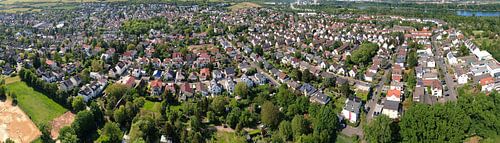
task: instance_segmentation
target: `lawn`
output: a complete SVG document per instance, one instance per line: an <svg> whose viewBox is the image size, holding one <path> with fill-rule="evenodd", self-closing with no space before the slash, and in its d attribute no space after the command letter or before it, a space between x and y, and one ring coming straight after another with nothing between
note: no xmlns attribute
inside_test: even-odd
<svg viewBox="0 0 500 143"><path fill-rule="evenodd" d="M143 109L154 112L159 113L160 113L161 109L161 103L159 102L154 102L147 100L146 101L144 104Z"/></svg>
<svg viewBox="0 0 500 143"><path fill-rule="evenodd" d="M228 132L216 132L215 135L215 142L218 143L245 143L246 141L246 139L244 137L236 135L236 133Z"/></svg>
<svg viewBox="0 0 500 143"><path fill-rule="evenodd" d="M43 124L47 124L55 118L65 113L68 110L63 107L57 103L41 93L36 91L32 88L28 86L25 82L15 82L7 85L8 92L12 92L16 94L18 101L18 105L33 121L36 125Z"/></svg>

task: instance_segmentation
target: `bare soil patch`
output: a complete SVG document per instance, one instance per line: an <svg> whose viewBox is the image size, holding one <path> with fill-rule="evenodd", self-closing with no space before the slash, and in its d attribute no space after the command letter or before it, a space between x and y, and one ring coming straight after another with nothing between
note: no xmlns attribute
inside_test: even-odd
<svg viewBox="0 0 500 143"><path fill-rule="evenodd" d="M16 106L12 106L11 102L12 101L8 100L4 102L0 102L0 142L2 142L9 138L17 143L28 143L38 138L41 134L41 133L34 123L31 120L20 108Z"/></svg>
<svg viewBox="0 0 500 143"><path fill-rule="evenodd" d="M75 118L75 114L74 114L69 111L51 121L51 137L56 140L59 134L60 129L66 126L70 126L74 120Z"/></svg>

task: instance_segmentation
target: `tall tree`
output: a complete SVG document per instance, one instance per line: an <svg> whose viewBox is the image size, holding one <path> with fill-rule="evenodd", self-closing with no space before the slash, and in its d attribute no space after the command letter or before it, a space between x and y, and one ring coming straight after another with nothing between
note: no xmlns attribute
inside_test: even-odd
<svg viewBox="0 0 500 143"><path fill-rule="evenodd" d="M285 121L282 121L279 125L279 133L281 137L282 137L284 141L291 140L293 134L291 124L289 121L283 120Z"/></svg>
<svg viewBox="0 0 500 143"><path fill-rule="evenodd" d="M76 132L70 127L72 126L68 126L61 128L59 132L58 140L62 143L74 143L79 142L79 138L77 137Z"/></svg>
<svg viewBox="0 0 500 143"><path fill-rule="evenodd" d="M271 128L275 128L278 124L280 120L280 113L278 107L277 107L272 103L273 102L267 101L262 105L261 117L261 121L265 124L271 127Z"/></svg>
<svg viewBox="0 0 500 143"><path fill-rule="evenodd" d="M291 125L294 138L295 137L299 137L303 134L305 134L307 130L307 126L306 121L305 121L303 116L301 115L295 115L291 122Z"/></svg>
<svg viewBox="0 0 500 143"><path fill-rule="evenodd" d="M314 135L319 138L319 142L323 143L327 143L334 142L336 138L336 133L338 126L338 120L337 115L334 110L333 107L329 106L322 106L318 113L314 116L314 120L313 124L314 128Z"/></svg>
<svg viewBox="0 0 500 143"><path fill-rule="evenodd" d="M123 133L122 132L120 129L118 124L113 122L109 122L104 125L104 126L99 132L100 137L98 138L96 142L105 143L118 143L122 142Z"/></svg>
<svg viewBox="0 0 500 143"><path fill-rule="evenodd" d="M387 116L383 115L377 117L368 124L369 125L364 126L363 130L365 134L365 138L368 142L373 143L385 143L392 142L393 134L391 127L392 120Z"/></svg>
<svg viewBox="0 0 500 143"><path fill-rule="evenodd" d="M72 106L73 110L77 112L80 111L84 110L86 107L85 103L84 98L83 96L77 96L73 99L72 104Z"/></svg>
<svg viewBox="0 0 500 143"><path fill-rule="evenodd" d="M242 82L238 82L235 86L235 94L236 96L240 96L242 98L247 98L249 93L249 90L247 85L245 84L247 83Z"/></svg>

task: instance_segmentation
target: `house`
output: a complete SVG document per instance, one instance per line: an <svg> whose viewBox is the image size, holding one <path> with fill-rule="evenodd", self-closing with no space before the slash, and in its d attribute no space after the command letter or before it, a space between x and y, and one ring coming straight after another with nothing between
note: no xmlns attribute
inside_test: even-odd
<svg viewBox="0 0 500 143"><path fill-rule="evenodd" d="M454 75L456 80L457 78L457 83L460 84L464 84L468 83L468 79L469 79L467 72L464 72L466 71L462 68L458 67L455 68L455 72Z"/></svg>
<svg viewBox="0 0 500 143"><path fill-rule="evenodd" d="M457 59L452 53L453 52L448 52L446 57L447 57L448 64L453 65L458 64L458 60Z"/></svg>
<svg viewBox="0 0 500 143"><path fill-rule="evenodd" d="M204 81L209 79L211 72L210 74L210 69L208 68L204 68L200 70L200 74L199 77L201 81Z"/></svg>
<svg viewBox="0 0 500 143"><path fill-rule="evenodd" d="M201 94L203 96L207 96L209 95L209 91L207 89L206 85L201 82L197 82L195 86L197 87L195 87L196 91L195 89L196 92Z"/></svg>
<svg viewBox="0 0 500 143"><path fill-rule="evenodd" d="M233 94L233 92L235 88L236 82L234 81L230 78L228 80L227 79L225 83L224 87L225 85L225 89L228 93L229 91L229 94Z"/></svg>
<svg viewBox="0 0 500 143"><path fill-rule="evenodd" d="M218 86L220 85L214 80L216 79L213 79L210 81L209 92L213 95L211 96L220 95L222 91L222 87Z"/></svg>
<svg viewBox="0 0 500 143"><path fill-rule="evenodd" d="M344 108L343 109L341 112L341 114L344 118L348 120L352 123L354 123L358 122L359 117L360 113L361 103L362 105L361 100L360 100L356 98L350 98L346 99Z"/></svg>
<svg viewBox="0 0 500 143"><path fill-rule="evenodd" d="M240 78L240 81L245 83L247 86L248 87L253 87L254 86L254 82L249 78L245 75L247 74L243 74Z"/></svg>
<svg viewBox="0 0 500 143"><path fill-rule="evenodd" d="M417 102L421 102L423 100L421 100L425 95L425 88L423 87L415 87L413 94L413 101Z"/></svg>
<svg viewBox="0 0 500 143"><path fill-rule="evenodd" d="M489 76L481 79L480 79L479 83L481 86L481 91L482 91L485 92L483 91L489 92L493 90L495 81L496 80L492 79L494 78Z"/></svg>
<svg viewBox="0 0 500 143"><path fill-rule="evenodd" d="M299 89L301 87L300 83L297 82L292 80L288 80L290 81L287 81L287 85L290 89L295 90Z"/></svg>
<svg viewBox="0 0 500 143"><path fill-rule="evenodd" d="M398 65L394 65L392 68L392 73L391 78L392 76L392 81L395 81L400 82L402 79L402 68Z"/></svg>
<svg viewBox="0 0 500 143"><path fill-rule="evenodd" d="M180 89L179 93L181 97L181 99L184 99L193 97L194 93L193 89L192 89L190 84L188 83L183 83L180 85Z"/></svg>
<svg viewBox="0 0 500 143"><path fill-rule="evenodd" d="M154 79L162 79L163 72L160 70L156 70L152 73L154 74L152 75Z"/></svg>
<svg viewBox="0 0 500 143"><path fill-rule="evenodd" d="M185 80L185 76L183 74L181 70L180 70L176 72L175 82L176 80L176 82L183 81Z"/></svg>
<svg viewBox="0 0 500 143"><path fill-rule="evenodd" d="M396 101L386 100L384 103L383 109L382 110L382 114L386 115L390 118L392 119L396 119L399 118L400 101Z"/></svg>
<svg viewBox="0 0 500 143"><path fill-rule="evenodd" d="M115 67L111 69L108 73L109 77L114 78L119 78L119 76L120 76L127 70L130 65L129 63L125 62L118 62Z"/></svg>
<svg viewBox="0 0 500 143"><path fill-rule="evenodd" d="M289 79L288 75L283 72L280 72L278 76L278 80L282 83L284 83Z"/></svg>
<svg viewBox="0 0 500 143"><path fill-rule="evenodd" d="M222 72L221 72L218 70L213 70L212 73L212 78L218 80L223 78L223 76Z"/></svg>
<svg viewBox="0 0 500 143"><path fill-rule="evenodd" d="M434 81L431 85L431 87L430 85L432 95L438 97L442 97L443 95L443 87L441 83L442 82L440 82L436 80L434 80Z"/></svg>
<svg viewBox="0 0 500 143"><path fill-rule="evenodd" d="M330 97L329 97L326 95L322 93L318 92L314 93L310 98L310 102L314 103L318 103L324 105L328 103L330 101Z"/></svg>
<svg viewBox="0 0 500 143"><path fill-rule="evenodd" d="M375 73L368 71L366 71L364 75L364 80L370 82L372 82L375 75Z"/></svg>
<svg viewBox="0 0 500 143"><path fill-rule="evenodd" d="M254 75L255 79L255 83L260 84L258 85L263 85L267 83L268 81L268 80L264 75L260 73L257 73Z"/></svg>
<svg viewBox="0 0 500 143"><path fill-rule="evenodd" d="M309 83L305 83L299 88L299 92L300 91L306 96L310 96L318 90L310 84Z"/></svg>
<svg viewBox="0 0 500 143"><path fill-rule="evenodd" d="M369 91L371 87L370 88L370 84L363 82L356 82L355 85L356 89L361 91L365 91L367 92Z"/></svg>
<svg viewBox="0 0 500 143"><path fill-rule="evenodd" d="M151 81L149 85L149 87L151 95L161 95L163 92L163 84L161 80L153 80L155 81Z"/></svg>
<svg viewBox="0 0 500 143"><path fill-rule="evenodd" d="M70 90L79 85L82 81L79 76L74 76L69 79L64 81L59 85L59 89L65 91L66 91Z"/></svg>
<svg viewBox="0 0 500 143"><path fill-rule="evenodd" d="M126 76L122 78L118 81L116 82L119 84L121 84L127 86L128 88L132 88L136 86L137 84L135 77L128 75L130 76Z"/></svg>
<svg viewBox="0 0 500 143"><path fill-rule="evenodd" d="M354 77L352 78L356 77L358 70L355 68L351 69L348 73L348 76L350 77Z"/></svg>
<svg viewBox="0 0 500 143"><path fill-rule="evenodd" d="M391 101L401 101L401 90L395 89L390 89L389 91L388 89L386 96L386 100Z"/></svg>
<svg viewBox="0 0 500 143"><path fill-rule="evenodd" d="M237 74L236 73L234 69L235 68L229 67L228 67L224 69L224 75L227 77L233 77Z"/></svg>
<svg viewBox="0 0 500 143"><path fill-rule="evenodd" d="M53 69L57 69L58 67L56 62L51 60L46 60L45 62L47 66Z"/></svg>
<svg viewBox="0 0 500 143"><path fill-rule="evenodd" d="M105 81L101 82L93 81L89 84L87 84L81 87L78 93L78 96L83 96L85 102L87 102L91 99L95 97L100 96L104 90L107 84Z"/></svg>
<svg viewBox="0 0 500 143"><path fill-rule="evenodd" d="M191 81L197 81L198 79L198 77L196 73L195 72L191 72L188 77L188 80Z"/></svg>
<svg viewBox="0 0 500 143"><path fill-rule="evenodd" d="M174 80L175 74L175 72L171 70L166 70L164 77L165 80L168 81Z"/></svg>
<svg viewBox="0 0 500 143"><path fill-rule="evenodd" d="M495 60L489 60L486 66L489 72L492 77L496 78L500 77L500 67L499 63Z"/></svg>

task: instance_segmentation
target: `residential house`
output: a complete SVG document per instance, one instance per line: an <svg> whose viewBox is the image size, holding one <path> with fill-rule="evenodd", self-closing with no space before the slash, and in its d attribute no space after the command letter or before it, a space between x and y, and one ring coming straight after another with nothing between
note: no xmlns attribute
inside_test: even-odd
<svg viewBox="0 0 500 143"><path fill-rule="evenodd" d="M481 86L481 91L485 92L484 91L488 92L492 91L494 87L495 81L493 77L489 77L490 76L480 79L479 83Z"/></svg>
<svg viewBox="0 0 500 143"><path fill-rule="evenodd" d="M317 103L324 105L326 104L330 101L330 97L322 93L318 92L314 93L310 98L310 102Z"/></svg>
<svg viewBox="0 0 500 143"><path fill-rule="evenodd" d="M392 119L396 119L400 117L399 113L400 107L400 101L398 101L386 100L384 103L384 108L383 106L382 114L387 115L388 117Z"/></svg>
<svg viewBox="0 0 500 143"><path fill-rule="evenodd" d="M341 110L341 115L346 119L352 123L354 123L358 122L360 114L360 109L362 104L360 99L354 98L349 98L347 99L346 99L344 107L342 111Z"/></svg>
<svg viewBox="0 0 500 143"><path fill-rule="evenodd" d="M149 85L149 87L151 95L161 95L163 92L163 82L160 80L153 80L155 81L151 81Z"/></svg>
<svg viewBox="0 0 500 143"><path fill-rule="evenodd" d="M210 92L212 96L219 95L222 93L222 87L220 86L219 85L215 80L216 79L212 79L210 82L209 91Z"/></svg>
<svg viewBox="0 0 500 143"><path fill-rule="evenodd" d="M399 101L400 103L401 99L401 90L395 89L391 89L387 91L386 98L389 101Z"/></svg>

